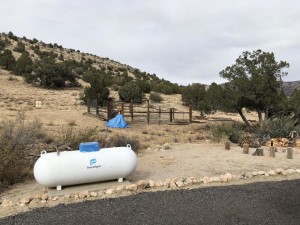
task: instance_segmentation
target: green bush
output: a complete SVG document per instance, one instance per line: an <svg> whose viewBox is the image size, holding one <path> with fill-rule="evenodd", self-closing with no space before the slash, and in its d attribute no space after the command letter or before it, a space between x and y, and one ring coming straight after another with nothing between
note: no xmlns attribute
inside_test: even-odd
<svg viewBox="0 0 300 225"><path fill-rule="evenodd" d="M270 138L282 138L287 137L290 133L291 131L296 130L297 132L300 131L300 126L295 126L295 121L289 117L283 116L281 117L277 117L266 120L260 125L257 127L255 132L256 134L259 138L263 138L265 136L270 136Z"/></svg>
<svg viewBox="0 0 300 225"><path fill-rule="evenodd" d="M143 93L139 87L135 82L129 82L127 83L119 89L118 93L121 100L127 102L128 102L132 101L137 103L141 103L144 96Z"/></svg>
<svg viewBox="0 0 300 225"><path fill-rule="evenodd" d="M0 66L3 66L4 68L4 69L12 71L15 67L16 61L10 50L6 49L2 54L0 52Z"/></svg>
<svg viewBox="0 0 300 225"><path fill-rule="evenodd" d="M37 120L30 122L26 123L24 114L20 113L15 120L7 120L0 123L0 183L2 184L11 185L22 181L31 173L33 164L33 160L28 157L33 147L42 136L41 129L41 123Z"/></svg>
<svg viewBox="0 0 300 225"><path fill-rule="evenodd" d="M25 47L24 42L23 44L20 40L17 44L17 45L13 50L17 52L23 53L25 51Z"/></svg>
<svg viewBox="0 0 300 225"><path fill-rule="evenodd" d="M243 132L243 128L241 124L237 122L232 122L234 123L225 123L214 125L211 126L211 131L213 136L218 142L224 140L228 140L232 142L233 143L239 143L239 141L241 137Z"/></svg>
<svg viewBox="0 0 300 225"><path fill-rule="evenodd" d="M151 92L150 95L150 100L152 100L152 101L160 103L162 100L163 102L163 99L160 94L155 92Z"/></svg>

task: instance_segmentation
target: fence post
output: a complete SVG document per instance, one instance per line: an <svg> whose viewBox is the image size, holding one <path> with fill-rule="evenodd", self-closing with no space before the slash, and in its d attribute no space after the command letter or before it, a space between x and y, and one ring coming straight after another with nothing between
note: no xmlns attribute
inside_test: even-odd
<svg viewBox="0 0 300 225"><path fill-rule="evenodd" d="M160 126L161 120L161 106L159 106L159 110L158 115L159 119L158 117L158 123Z"/></svg>
<svg viewBox="0 0 300 225"><path fill-rule="evenodd" d="M149 106L150 108L149 100L147 100L147 122L149 125L150 121L150 113Z"/></svg>
<svg viewBox="0 0 300 225"><path fill-rule="evenodd" d="M134 118L133 113L133 102L131 99L130 107L130 111L132 122L133 120L133 116Z"/></svg>
<svg viewBox="0 0 300 225"><path fill-rule="evenodd" d="M170 108L170 113L169 111L170 117L170 123L172 123L172 108Z"/></svg>
<svg viewBox="0 0 300 225"><path fill-rule="evenodd" d="M90 99L87 99L87 110L89 114L90 112Z"/></svg>
<svg viewBox="0 0 300 225"><path fill-rule="evenodd" d="M107 121L109 121L110 113L110 103L108 100L107 105Z"/></svg>
<svg viewBox="0 0 300 225"><path fill-rule="evenodd" d="M122 103L121 106L121 113L124 117L124 103Z"/></svg>
<svg viewBox="0 0 300 225"><path fill-rule="evenodd" d="M192 107L193 106L189 105L189 123L192 123Z"/></svg>

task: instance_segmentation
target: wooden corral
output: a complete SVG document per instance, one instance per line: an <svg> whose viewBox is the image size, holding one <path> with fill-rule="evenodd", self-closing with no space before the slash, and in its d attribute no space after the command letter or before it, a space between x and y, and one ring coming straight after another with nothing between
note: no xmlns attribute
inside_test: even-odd
<svg viewBox="0 0 300 225"><path fill-rule="evenodd" d="M120 112L125 118L129 118L132 122L137 121L147 122L148 124L152 123L161 124L180 124L178 125L188 124L193 122L193 113L191 105L187 111L179 111L175 108L163 108L160 106L156 106L148 100L144 101L141 103L114 101L109 102L105 107L99 107L96 100L88 100L88 113L99 117L104 120L108 120L115 117Z"/></svg>

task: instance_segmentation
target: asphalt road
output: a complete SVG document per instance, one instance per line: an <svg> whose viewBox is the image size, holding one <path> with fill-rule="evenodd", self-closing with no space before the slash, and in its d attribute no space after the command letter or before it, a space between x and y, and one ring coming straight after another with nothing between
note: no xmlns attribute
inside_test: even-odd
<svg viewBox="0 0 300 225"><path fill-rule="evenodd" d="M269 182L257 183L238 186L228 186L204 188L189 190L176 190L160 192L143 193L131 196L112 199L106 199L79 203L67 205L61 205L51 208L41 208L28 212L5 218L0 220L0 224L6 225L29 224L60 224L69 225L80 224L84 225L93 224L137 224L141 225L148 224L203 224L216 225L220 224L224 225L229 224L253 224L257 225L270 224L275 225L279 224L296 225L300 225L300 180L291 180L293 181Z"/></svg>

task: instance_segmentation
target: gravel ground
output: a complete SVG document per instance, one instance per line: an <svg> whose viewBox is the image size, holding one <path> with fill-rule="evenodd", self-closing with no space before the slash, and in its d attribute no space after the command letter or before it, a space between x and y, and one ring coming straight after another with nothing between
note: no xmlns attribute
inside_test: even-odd
<svg viewBox="0 0 300 225"><path fill-rule="evenodd" d="M61 205L51 208L41 208L25 213L1 219L0 224L10 225L25 224L73 224L106 224L173 224L220 224L224 225L229 224L273 224L271 225L281 224L298 225L300 220L300 180L290 180L292 181L269 182L261 182L244 185L211 187L188 190L178 190L159 192L142 193L126 197L98 200L66 205Z"/></svg>

